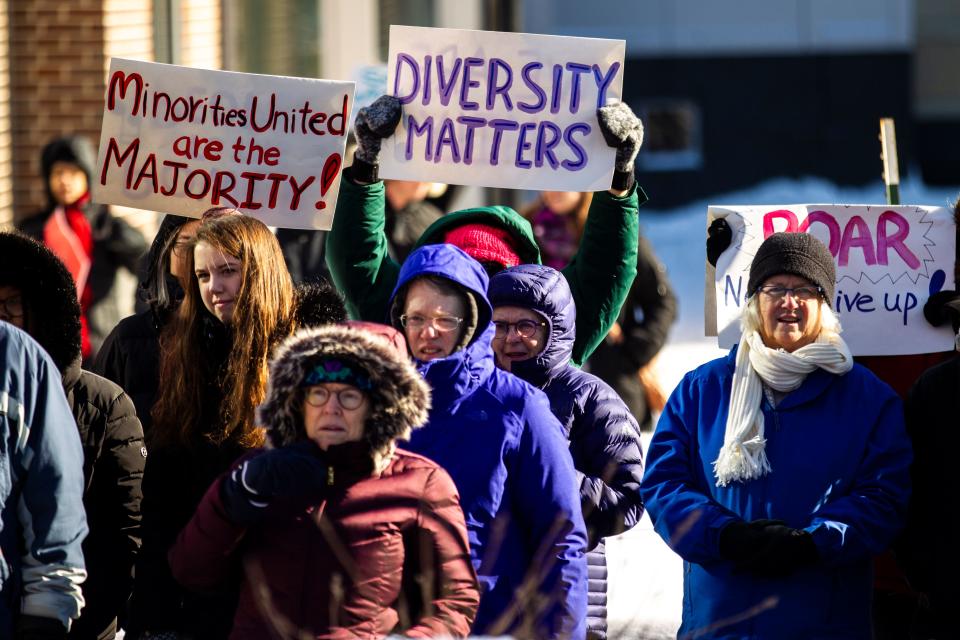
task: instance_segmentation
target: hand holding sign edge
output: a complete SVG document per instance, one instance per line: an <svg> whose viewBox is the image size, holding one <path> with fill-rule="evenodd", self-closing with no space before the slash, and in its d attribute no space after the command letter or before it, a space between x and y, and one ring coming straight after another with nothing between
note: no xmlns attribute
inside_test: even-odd
<svg viewBox="0 0 960 640"><path fill-rule="evenodd" d="M634 172L634 161L643 141L644 129L641 121L627 104L621 101L616 101L597 109L597 117L601 132L608 146L616 148L615 172L610 190L627 191L632 187L635 181Z"/></svg>
<svg viewBox="0 0 960 640"><path fill-rule="evenodd" d="M401 101L394 96L382 95L369 106L360 109L357 113L354 130L358 145L354 155L354 164L350 175L355 182L369 184L378 180L379 156L383 139L392 135L399 124L402 113Z"/></svg>

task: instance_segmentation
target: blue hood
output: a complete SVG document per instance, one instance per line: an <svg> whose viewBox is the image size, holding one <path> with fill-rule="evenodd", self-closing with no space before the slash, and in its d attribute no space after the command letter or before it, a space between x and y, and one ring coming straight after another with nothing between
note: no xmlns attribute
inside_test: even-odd
<svg viewBox="0 0 960 640"><path fill-rule="evenodd" d="M494 367L491 343L493 337L492 308L486 294L489 279L481 264L459 248L448 244L425 245L410 254L403 264L399 276L398 283L391 296L389 305L391 325L402 331L399 319L403 299L409 283L418 276L431 275L443 277L460 286L472 301L477 317L466 320L475 326L467 345L444 358L417 363L418 369L434 389L433 402L435 408L456 404L487 378Z"/></svg>
<svg viewBox="0 0 960 640"><path fill-rule="evenodd" d="M499 272L491 279L488 290L489 298L494 307L513 306L531 309L544 317L548 324L547 340L543 351L535 358L513 364L511 372L537 387L542 387L567 365L571 357L575 339L576 309L572 294L566 279L561 272L547 266L534 264L525 264Z"/></svg>

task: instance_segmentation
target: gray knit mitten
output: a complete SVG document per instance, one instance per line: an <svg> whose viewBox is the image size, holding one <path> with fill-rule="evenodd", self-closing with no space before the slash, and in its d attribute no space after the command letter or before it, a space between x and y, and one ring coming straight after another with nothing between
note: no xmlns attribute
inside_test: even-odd
<svg viewBox="0 0 960 640"><path fill-rule="evenodd" d="M597 109L597 115L601 131L608 145L617 149L616 155L614 179L612 187L618 189L630 189L634 181L634 161L643 141L644 131L642 123L627 104L620 101Z"/></svg>
<svg viewBox="0 0 960 640"><path fill-rule="evenodd" d="M370 105L362 108L357 112L354 130L358 145L354 157L354 177L367 182L375 181L378 166L382 140L393 134L400 121L402 109L399 99L394 96L382 95ZM357 175L358 171L368 175Z"/></svg>

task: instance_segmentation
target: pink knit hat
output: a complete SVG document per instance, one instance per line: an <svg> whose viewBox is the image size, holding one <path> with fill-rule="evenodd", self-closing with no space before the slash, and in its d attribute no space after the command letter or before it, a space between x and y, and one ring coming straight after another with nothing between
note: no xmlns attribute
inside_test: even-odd
<svg viewBox="0 0 960 640"><path fill-rule="evenodd" d="M446 233L444 241L458 247L479 262L494 262L502 265L506 268L514 267L522 263L515 247L514 240L508 231L500 228L480 223L471 223L453 229Z"/></svg>

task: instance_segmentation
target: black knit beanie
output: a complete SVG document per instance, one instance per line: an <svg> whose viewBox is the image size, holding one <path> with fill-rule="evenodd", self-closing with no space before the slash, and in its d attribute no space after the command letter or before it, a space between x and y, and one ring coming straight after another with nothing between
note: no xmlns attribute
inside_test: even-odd
<svg viewBox="0 0 960 640"><path fill-rule="evenodd" d="M832 307L836 280L836 272L834 260L827 247L814 236L807 233L777 232L768 237L760 246L751 264L746 295L751 297L767 279L780 274L789 274L802 277L821 288L824 293L828 305Z"/></svg>

